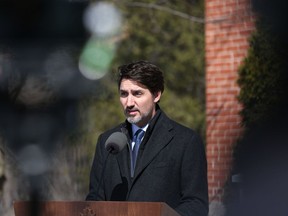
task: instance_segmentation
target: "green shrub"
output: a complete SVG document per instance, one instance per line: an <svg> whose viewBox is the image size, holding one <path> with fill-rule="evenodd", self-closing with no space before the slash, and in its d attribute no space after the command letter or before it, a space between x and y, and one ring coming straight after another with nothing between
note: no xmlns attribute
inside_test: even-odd
<svg viewBox="0 0 288 216"><path fill-rule="evenodd" d="M282 76L281 73L282 64L280 60L282 58L278 48L277 38L271 32L271 28L260 19L256 24L256 31L251 36L250 41L250 47L248 51L248 55L245 59L243 64L239 70L239 76L238 83L241 89L238 99L243 105L243 109L241 112L243 119L243 123L247 128L249 125L260 124L274 117L277 111L275 108L279 105L281 98L283 87L281 83Z"/></svg>

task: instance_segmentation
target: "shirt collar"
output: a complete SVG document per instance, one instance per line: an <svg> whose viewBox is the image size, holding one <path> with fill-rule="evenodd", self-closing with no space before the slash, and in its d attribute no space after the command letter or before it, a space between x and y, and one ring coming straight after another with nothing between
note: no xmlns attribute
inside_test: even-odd
<svg viewBox="0 0 288 216"><path fill-rule="evenodd" d="M141 128L134 124L132 124L132 129L133 137L134 135L137 131L138 129L142 129L145 133L147 129L149 125L150 124L147 124L143 127Z"/></svg>

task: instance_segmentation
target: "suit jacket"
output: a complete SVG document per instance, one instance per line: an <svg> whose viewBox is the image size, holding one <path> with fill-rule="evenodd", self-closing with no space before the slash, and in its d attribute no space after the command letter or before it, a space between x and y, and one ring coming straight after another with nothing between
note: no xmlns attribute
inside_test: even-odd
<svg viewBox="0 0 288 216"><path fill-rule="evenodd" d="M135 171L134 177L131 179L130 170L130 163L129 144L118 155L108 155L104 145L106 140L113 132L120 131L124 132L131 141L131 124L126 122L100 135L97 143L95 155L92 166L90 176L89 194L87 195L86 200L132 201L164 202L177 211L180 215L187 216L206 216L208 212L207 166L204 146L200 138L193 130L183 126L168 118L162 110L158 109L157 113L151 121L140 146Z"/></svg>

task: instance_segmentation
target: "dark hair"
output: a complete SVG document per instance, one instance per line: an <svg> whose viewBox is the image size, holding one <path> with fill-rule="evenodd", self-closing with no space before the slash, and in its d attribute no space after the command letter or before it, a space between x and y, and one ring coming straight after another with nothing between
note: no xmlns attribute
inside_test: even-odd
<svg viewBox="0 0 288 216"><path fill-rule="evenodd" d="M118 88L119 90L122 79L127 79L135 81L147 87L151 93L155 93L159 91L163 92L164 90L164 81L163 74L159 67L147 61L136 61L138 62L133 62L129 64L123 65L118 67Z"/></svg>

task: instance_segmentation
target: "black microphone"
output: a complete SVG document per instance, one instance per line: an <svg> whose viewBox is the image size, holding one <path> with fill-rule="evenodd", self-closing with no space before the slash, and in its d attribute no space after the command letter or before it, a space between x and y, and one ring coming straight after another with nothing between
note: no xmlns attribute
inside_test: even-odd
<svg viewBox="0 0 288 216"><path fill-rule="evenodd" d="M110 153L115 155L119 153L128 143L128 141L127 137L124 133L120 132L113 132L108 138L105 143L105 149L109 152L106 157L104 163L98 186L96 192L96 200L97 200L99 193L100 187L102 183L104 176L105 171L108 157L109 157ZM89 200L88 196L85 200Z"/></svg>
<svg viewBox="0 0 288 216"><path fill-rule="evenodd" d="M121 132L113 132L106 141L105 144L105 149L110 153L114 154L114 155L119 153L119 152L123 150L123 149L126 145L128 142L127 138L125 134Z"/></svg>

